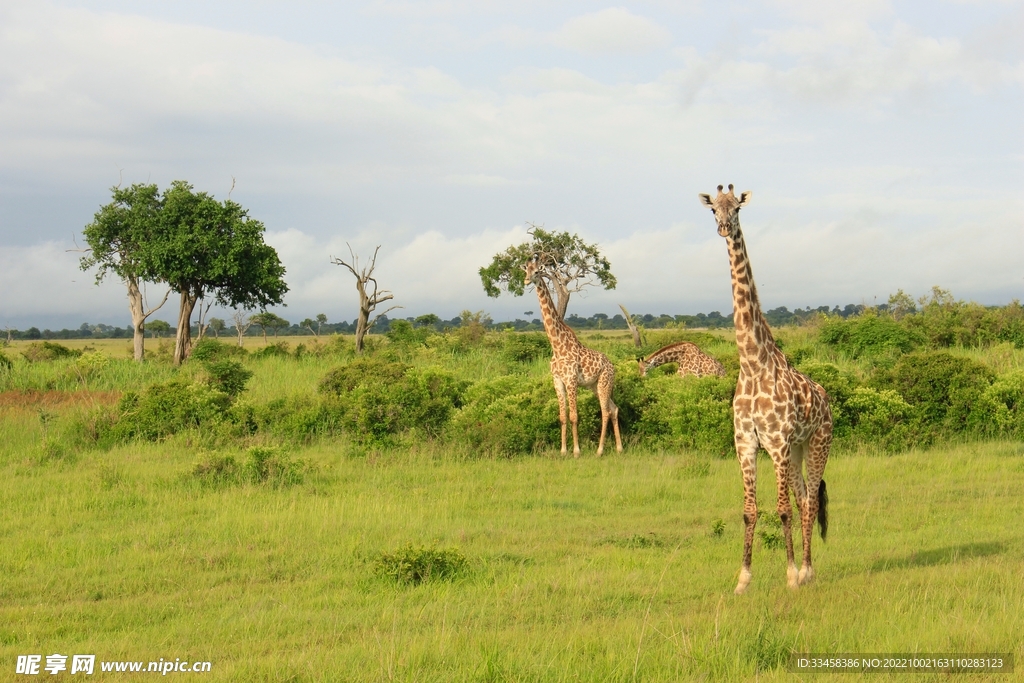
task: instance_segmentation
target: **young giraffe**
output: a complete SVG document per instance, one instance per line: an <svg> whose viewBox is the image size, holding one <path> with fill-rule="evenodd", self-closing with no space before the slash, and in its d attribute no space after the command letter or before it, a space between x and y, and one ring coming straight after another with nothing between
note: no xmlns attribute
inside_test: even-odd
<svg viewBox="0 0 1024 683"><path fill-rule="evenodd" d="M526 264L525 284L533 284L536 290L546 332L552 348L551 371L559 403L559 415L561 426L561 454L567 454L567 403L568 407L568 418L571 423L575 457L579 457L577 397L579 385L593 390L599 398L602 415L602 426L597 455L602 456L608 421L612 421L616 443L616 451L623 452L617 416L618 409L612 398L614 379L614 368L607 356L582 345L572 330L560 318L539 270L539 260L536 256Z"/></svg>
<svg viewBox="0 0 1024 683"><path fill-rule="evenodd" d="M739 209L749 203L751 192L743 192L737 199L730 184L728 193L723 193L721 184L714 200L707 194L699 195L702 204L711 209L717 222L719 234L726 238L730 260L736 336L740 360L740 372L733 404L734 412L735 446L743 477L745 530L743 562L735 593L742 594L750 583L752 546L757 516L756 487L756 454L760 445L772 458L777 479L779 516L783 526L787 556L787 581L791 588L811 582L814 576L811 560L811 544L813 525L816 515L823 541L827 533L827 495L823 476L832 437L832 417L827 396L823 388L791 367L776 345L760 306L739 221ZM803 549L802 565L798 573L795 565L791 526L790 490L795 495L801 518ZM806 466L806 485L803 472Z"/></svg>
<svg viewBox="0 0 1024 683"><path fill-rule="evenodd" d="M684 341L666 346L645 358L639 358L639 374L643 378L649 370L664 364L673 362L678 364L677 375L682 376L693 373L697 378L711 375L725 376L725 369L718 360L704 353L693 343Z"/></svg>

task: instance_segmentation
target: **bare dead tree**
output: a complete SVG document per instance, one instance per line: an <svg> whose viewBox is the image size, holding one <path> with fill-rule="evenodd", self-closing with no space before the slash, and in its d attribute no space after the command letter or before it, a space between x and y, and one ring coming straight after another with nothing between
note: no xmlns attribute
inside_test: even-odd
<svg viewBox="0 0 1024 683"><path fill-rule="evenodd" d="M198 303L199 312L197 342L203 339L209 326L209 322L205 319L212 305L213 301L205 302L205 299L200 299Z"/></svg>
<svg viewBox="0 0 1024 683"><path fill-rule="evenodd" d="M360 268L358 257L347 242L350 253L351 263L345 262L341 258L331 257L331 263L348 268L356 279L356 288L359 294L359 312L356 329L356 353L362 353L364 346L364 338L370 327L378 321L382 316L391 311L403 307L395 305L376 315L371 323L369 317L378 305L393 298L393 294L388 290L379 290L377 281L373 276L377 254L381 245L376 246L373 256L367 264Z"/></svg>
<svg viewBox="0 0 1024 683"><path fill-rule="evenodd" d="M633 337L635 347L640 348L642 345L640 332L633 320L632 317L624 306L620 304L619 306L623 313L628 327Z"/></svg>
<svg viewBox="0 0 1024 683"><path fill-rule="evenodd" d="M235 324L236 331L238 338L238 346L242 348L244 335L253 323L252 319L245 310L240 310L236 309L233 314L232 319Z"/></svg>

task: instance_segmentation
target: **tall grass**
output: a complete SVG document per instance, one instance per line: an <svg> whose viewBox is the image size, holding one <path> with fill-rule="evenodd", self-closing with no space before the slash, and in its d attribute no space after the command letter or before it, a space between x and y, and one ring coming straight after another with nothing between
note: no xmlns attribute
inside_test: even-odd
<svg viewBox="0 0 1024 683"><path fill-rule="evenodd" d="M784 551L756 546L752 590L744 598L731 595L741 550L741 488L735 463L681 453L642 453L581 461L543 456L513 460L465 459L427 448L409 452L360 452L340 443L301 450L316 470L299 485L277 488L250 484L213 488L189 485L193 465L204 457L182 440L86 454L74 466L20 463L5 457L4 555L0 556L0 653L11 668L17 653L93 652L101 659L187 658L214 662L208 680L447 680L789 680L783 668L788 652L1015 652L1020 662L1024 587L1019 580L1024 542L1016 531L1024 473L1018 444L974 445L887 457L838 457L828 466L834 525L828 544L815 543L818 584L794 592L785 588ZM455 548L467 564L452 579L405 586L380 575L377 559L408 547ZM774 508L771 466L763 461L759 474L762 508Z"/></svg>

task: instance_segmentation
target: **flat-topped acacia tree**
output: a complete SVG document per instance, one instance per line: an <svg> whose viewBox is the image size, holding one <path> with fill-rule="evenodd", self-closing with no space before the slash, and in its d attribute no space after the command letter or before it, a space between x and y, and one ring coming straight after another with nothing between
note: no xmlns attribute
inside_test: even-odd
<svg viewBox="0 0 1024 683"><path fill-rule="evenodd" d="M538 274L549 283L554 291L555 308L559 319L564 320L571 294L582 291L586 287L599 284L607 290L616 288L617 281L611 270L610 263L600 252L596 244L587 244L578 235L565 232L548 232L540 226L532 225L528 231L532 239L517 246L511 246L505 251L494 256L490 265L478 270L485 291L489 297L498 297L503 289L517 296L522 296L525 290L523 275L527 262L537 257Z"/></svg>
<svg viewBox="0 0 1024 683"><path fill-rule="evenodd" d="M250 218L246 209L229 199L221 203L205 192L196 192L186 181L174 181L162 195L162 205L149 252L151 268L181 296L173 361L176 366L183 362L191 350L191 317L197 302L211 296L220 306L259 309L281 304L288 287L283 278L285 271L275 250L263 241L264 225L260 221Z"/></svg>

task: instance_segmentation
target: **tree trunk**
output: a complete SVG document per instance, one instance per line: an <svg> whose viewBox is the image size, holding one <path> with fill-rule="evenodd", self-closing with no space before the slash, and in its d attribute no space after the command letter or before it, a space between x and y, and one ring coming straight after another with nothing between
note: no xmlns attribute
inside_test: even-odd
<svg viewBox="0 0 1024 683"><path fill-rule="evenodd" d="M166 292L160 304L148 311L145 310L145 301L139 286L137 278L131 277L125 279L128 289L128 296L133 328L134 340L133 346L134 350L134 359L138 362L144 361L144 324L149 315L160 309L167 301L170 291Z"/></svg>
<svg viewBox="0 0 1024 683"><path fill-rule="evenodd" d="M626 323L633 337L635 347L640 348L642 345L641 338L639 330L634 323L629 313L624 306L620 304L619 306L625 317Z"/></svg>
<svg viewBox="0 0 1024 683"><path fill-rule="evenodd" d="M356 353L361 354L364 349L364 338L368 330L368 320L371 310L369 304L369 300L366 295L363 283L357 280L357 288L360 298L359 314L355 334Z"/></svg>
<svg viewBox="0 0 1024 683"><path fill-rule="evenodd" d="M173 361L174 366L180 366L191 352L191 316L197 300L196 296L190 294L185 287L181 293L178 323L176 333L176 340Z"/></svg>
<svg viewBox="0 0 1024 683"><path fill-rule="evenodd" d="M144 309L144 304L143 297L138 285L138 281L134 278L127 278L129 306L131 314L134 338L133 340L134 360L141 363L144 359L144 322L146 317Z"/></svg>
<svg viewBox="0 0 1024 683"><path fill-rule="evenodd" d="M570 296L570 292L563 282L556 277L551 278L554 286L557 311L560 319L564 321Z"/></svg>

